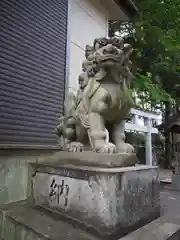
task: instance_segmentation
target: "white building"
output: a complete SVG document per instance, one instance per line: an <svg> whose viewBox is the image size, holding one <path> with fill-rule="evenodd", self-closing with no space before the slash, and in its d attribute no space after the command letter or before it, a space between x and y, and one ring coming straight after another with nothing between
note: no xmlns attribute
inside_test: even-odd
<svg viewBox="0 0 180 240"><path fill-rule="evenodd" d="M68 86L72 90L77 90L78 86L78 81L77 81L79 73L82 71L81 64L84 59L84 49L86 44L92 45L94 38L108 36L108 20L127 20L132 17L133 11L133 6L131 2L125 0L123 1L127 3L124 5L116 2L112 0L69 0L68 23L68 34L67 51L68 55L67 64L67 69L68 73L67 76ZM118 2L123 2L122 0ZM128 10L128 6L130 7Z"/></svg>

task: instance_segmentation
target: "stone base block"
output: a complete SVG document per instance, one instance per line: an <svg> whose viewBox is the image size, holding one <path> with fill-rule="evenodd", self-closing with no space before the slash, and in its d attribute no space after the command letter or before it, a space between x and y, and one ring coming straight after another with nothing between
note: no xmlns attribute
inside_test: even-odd
<svg viewBox="0 0 180 240"><path fill-rule="evenodd" d="M133 166L138 163L138 159L136 155L137 154L132 153L130 154L126 153L108 154L103 153L105 154L96 153L91 151L77 152L72 152L62 151L54 154L51 158L47 158L39 159L40 162L50 162L48 163L56 162L56 164L60 165L64 164L65 165L76 165L83 166L83 165L87 166L87 165L91 166L112 167L122 167Z"/></svg>
<svg viewBox="0 0 180 240"><path fill-rule="evenodd" d="M32 199L33 197L34 204L50 210L64 216L77 222L99 234L105 236L114 235L121 236L158 217L160 213L159 182L158 175L158 168L156 167L141 165L132 167L116 168L109 168L71 165L65 166L54 163L32 164L36 172L32 180L33 190Z"/></svg>
<svg viewBox="0 0 180 240"><path fill-rule="evenodd" d="M133 232L122 238L119 240L141 240L139 239L147 240L151 240L155 239L160 240L179 240L180 238L180 228L179 221L180 223L180 218L179 216L171 215L168 214L164 216L157 219Z"/></svg>

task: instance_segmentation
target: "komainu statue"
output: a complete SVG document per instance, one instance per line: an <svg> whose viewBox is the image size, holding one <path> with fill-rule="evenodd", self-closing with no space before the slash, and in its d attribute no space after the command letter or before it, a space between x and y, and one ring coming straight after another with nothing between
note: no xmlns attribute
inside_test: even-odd
<svg viewBox="0 0 180 240"><path fill-rule="evenodd" d="M133 77L130 70L131 62L128 57L132 51L130 44L125 44L123 39L114 37L115 38L98 38L94 40L93 46L87 45L85 51L85 59L82 64L82 72L79 76L79 89L76 96L70 92L65 103L65 116L60 118L56 131L57 135L63 139L63 145L64 149L75 152L83 151L89 149L98 153L134 153L134 148L129 144L125 143L125 135L124 133L125 121L133 104L129 89L131 81ZM108 141L107 138L107 131L108 133Z"/></svg>

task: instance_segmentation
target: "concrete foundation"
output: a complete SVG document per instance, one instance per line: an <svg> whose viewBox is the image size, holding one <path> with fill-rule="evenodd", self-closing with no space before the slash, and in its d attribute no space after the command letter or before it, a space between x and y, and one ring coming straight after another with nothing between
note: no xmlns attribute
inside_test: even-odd
<svg viewBox="0 0 180 240"><path fill-rule="evenodd" d="M70 240L102 240L107 238L99 238L76 227L62 220L58 220L47 214L38 209L33 208L27 205L28 204L24 201L15 203L11 204L8 204L0 208L0 240L43 240L47 239L52 240L57 240L61 239ZM180 217L179 215L175 216L174 214L168 215L163 216L131 233L122 238L113 238L113 240L141 240L139 239L147 240L151 240L155 239L162 240L180 240L180 224L179 226Z"/></svg>
<svg viewBox="0 0 180 240"><path fill-rule="evenodd" d="M54 163L34 164L32 165L35 170L35 174L32 180L32 192L31 199L35 205L42 207L76 221L89 229L91 229L99 235L107 236L110 235L118 235L119 237L158 217L160 213L159 184L158 173L158 168L150 166L139 166L120 168L110 168L70 165L72 166L64 166L59 163L52 162Z"/></svg>
<svg viewBox="0 0 180 240"><path fill-rule="evenodd" d="M0 204L4 204L13 202L23 200L27 198L28 188L28 173L29 175L28 166L29 163L37 162L42 159L40 158L46 157L51 155L56 151L52 150L33 150L21 149L23 150L16 149L18 150L12 149L8 149L4 150L0 150Z"/></svg>
<svg viewBox="0 0 180 240"><path fill-rule="evenodd" d="M38 209L33 208L27 205L26 202L19 202L12 204L8 204L0 209L0 239L7 240L61 240L59 239L68 240L101 240L81 230L74 227L70 224L66 222L60 220L54 219L50 216L48 214L44 213Z"/></svg>

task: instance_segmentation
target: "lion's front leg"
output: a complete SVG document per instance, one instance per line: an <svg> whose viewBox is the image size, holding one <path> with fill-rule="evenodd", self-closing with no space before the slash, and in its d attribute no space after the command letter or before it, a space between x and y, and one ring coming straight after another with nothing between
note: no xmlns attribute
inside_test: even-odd
<svg viewBox="0 0 180 240"><path fill-rule="evenodd" d="M116 146L117 152L122 153L132 153L134 152L134 148L131 144L125 143L125 121L123 121L119 124L116 124L112 129L112 134L113 142L114 142Z"/></svg>
<svg viewBox="0 0 180 240"><path fill-rule="evenodd" d="M90 113L89 114L89 121L90 129L88 133L92 149L97 152L102 153L112 153L116 152L116 148L115 145L106 141L106 130L103 117L98 113L96 112L92 112Z"/></svg>

